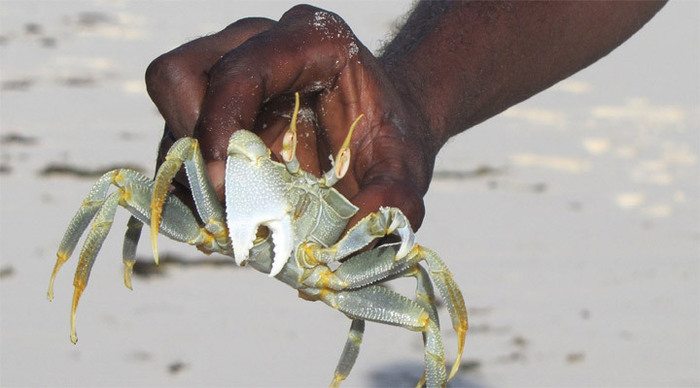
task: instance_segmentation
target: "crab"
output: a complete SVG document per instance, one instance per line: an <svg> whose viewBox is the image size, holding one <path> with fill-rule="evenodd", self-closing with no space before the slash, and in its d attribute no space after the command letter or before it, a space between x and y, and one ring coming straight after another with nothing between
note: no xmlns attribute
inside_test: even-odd
<svg viewBox="0 0 700 388"><path fill-rule="evenodd" d="M123 245L124 283L130 290L136 250L143 224L150 225L154 262L158 263L157 234L193 245L205 253L215 252L232 257L238 266L246 264L295 288L302 299L322 302L351 318L350 331L330 386L337 386L348 376L358 355L366 320L392 325L423 333L425 370L418 385L442 386L457 373L464 348L467 326L467 310L460 290L444 262L433 251L415 243L415 236L408 220L398 208L384 207L362 219L343 234L351 217L359 209L332 187L348 170L351 155L350 138L362 115L353 122L330 170L317 177L301 169L296 154L299 96L297 92L291 122L284 135L281 155L282 163L272 159L270 150L255 133L245 130L235 131L229 139L225 178L225 210L221 205L206 177L203 160L195 138L181 138L173 144L153 180L136 171L125 169L112 170L97 180L70 223L58 248L57 259L49 281L48 298L52 301L54 281L59 270L72 254L82 234L93 221L80 253L74 280L74 291L71 309L71 341L76 344L76 312L79 301L87 285L94 261L111 227L117 206L124 207L131 213ZM446 368L433 283L447 307L457 339L457 356L448 374ZM183 165L189 181L197 215L178 198L170 194L171 183ZM415 300L387 288L384 282L399 277L413 277L416 281ZM368 250L376 240L393 235L395 242L380 244ZM118 190L109 193L113 185Z"/></svg>

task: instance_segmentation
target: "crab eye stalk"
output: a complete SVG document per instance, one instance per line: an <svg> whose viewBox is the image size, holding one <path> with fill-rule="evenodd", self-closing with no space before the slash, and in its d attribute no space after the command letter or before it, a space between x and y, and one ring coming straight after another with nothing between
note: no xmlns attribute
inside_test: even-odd
<svg viewBox="0 0 700 388"><path fill-rule="evenodd" d="M300 97L298 91L295 94L295 104L291 120L289 127L285 133L283 140L283 144L281 154L283 161L284 161L288 171L292 174L297 174L300 169L299 163L296 157L297 135L297 126L298 114L300 107Z"/></svg>
<svg viewBox="0 0 700 388"><path fill-rule="evenodd" d="M350 127L347 135L333 163L333 168L324 174L324 183L326 187L331 187L338 181L343 178L349 169L351 156L350 143L355 128L364 115L365 114L360 114L353 122Z"/></svg>

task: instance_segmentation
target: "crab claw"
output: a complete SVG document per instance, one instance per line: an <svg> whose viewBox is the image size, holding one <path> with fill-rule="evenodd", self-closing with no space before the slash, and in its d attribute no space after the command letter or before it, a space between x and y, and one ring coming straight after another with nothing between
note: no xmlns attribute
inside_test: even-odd
<svg viewBox="0 0 700 388"><path fill-rule="evenodd" d="M229 140L225 190L227 219L229 233L236 263L240 266L250 259L249 252L253 246L259 227L264 226L271 230L274 247L274 256L269 276L275 276L280 272L291 255L293 243L293 230L290 215L290 207L285 196L286 187L282 169L269 158L270 151L258 136L246 130L241 130L234 133Z"/></svg>

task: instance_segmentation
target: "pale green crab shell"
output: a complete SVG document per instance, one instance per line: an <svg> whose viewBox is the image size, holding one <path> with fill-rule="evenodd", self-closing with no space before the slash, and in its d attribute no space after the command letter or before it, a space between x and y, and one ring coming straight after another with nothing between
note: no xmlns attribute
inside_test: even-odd
<svg viewBox="0 0 700 388"><path fill-rule="evenodd" d="M359 209L333 188L323 186L318 178L302 170L294 174L290 173L285 165L272 160L270 151L258 136L248 130L239 130L232 135L229 141L225 180L226 212L227 225L236 263L240 265L249 260L254 261L255 257L250 257L250 251L253 247L259 227L264 226L268 228L274 245L270 276L275 276L281 271L299 244L308 241L316 242L326 247L335 243L347 225L348 220Z"/></svg>

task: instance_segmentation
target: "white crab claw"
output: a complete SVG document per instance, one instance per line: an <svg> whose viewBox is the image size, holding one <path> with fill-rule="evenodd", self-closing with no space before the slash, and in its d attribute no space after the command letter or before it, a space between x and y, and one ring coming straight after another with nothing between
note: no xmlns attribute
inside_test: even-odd
<svg viewBox="0 0 700 388"><path fill-rule="evenodd" d="M257 228L255 224L244 225L241 223L237 223L233 229L229 224L230 235L229 233L234 254L234 259L237 265L241 266L245 264L249 257L249 250L253 247Z"/></svg>
<svg viewBox="0 0 700 388"><path fill-rule="evenodd" d="M410 227L403 227L396 230L397 233L400 237L401 241L401 245L396 255L396 259L401 259L405 257L411 250L415 244L415 236L413 232Z"/></svg>
<svg viewBox="0 0 700 388"><path fill-rule="evenodd" d="M271 270L269 274L270 277L274 277L280 272L291 255L293 243L292 238L292 225L289 216L285 216L282 220L277 220L266 223L266 226L270 229L274 246L273 251L274 255Z"/></svg>
<svg viewBox="0 0 700 388"><path fill-rule="evenodd" d="M260 138L251 132L242 130L234 133L229 141L225 188L227 224L236 263L240 265L246 261L256 259L249 257L249 251L253 246L259 225L267 226L272 233L272 240L274 244L274 254L270 276L275 276L281 271L291 254L293 243L293 234L289 212L290 207L285 196L286 188L281 170L275 167L269 156L269 151Z"/></svg>
<svg viewBox="0 0 700 388"><path fill-rule="evenodd" d="M390 213L394 215L391 222L387 229L387 232L398 236L401 241L401 245L396 255L396 259L402 259L408 254L415 244L415 235L407 220L399 210L385 207L382 207L380 210L384 217L388 217ZM395 211L399 214L394 214Z"/></svg>

